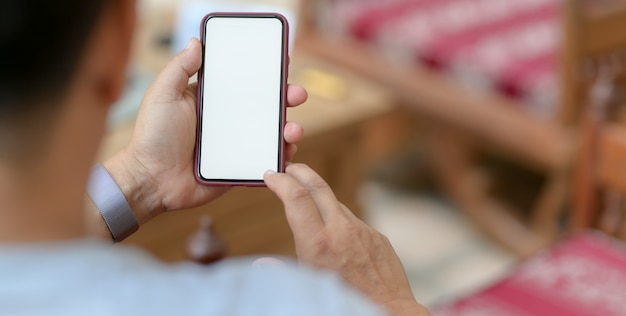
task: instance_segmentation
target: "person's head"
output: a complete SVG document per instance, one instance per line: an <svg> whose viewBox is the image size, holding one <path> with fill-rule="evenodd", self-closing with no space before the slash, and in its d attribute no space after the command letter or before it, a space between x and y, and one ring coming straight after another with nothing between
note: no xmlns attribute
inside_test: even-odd
<svg viewBox="0 0 626 316"><path fill-rule="evenodd" d="M107 114L111 104L120 96L124 83L136 13L135 0L3 0L0 4L0 240L21 240L46 239L56 236L74 236L82 232L82 214L85 185L104 130Z"/></svg>
<svg viewBox="0 0 626 316"><path fill-rule="evenodd" d="M130 47L130 41L134 24L135 0L67 0L57 1L35 0L4 0L0 5L0 161L32 161L46 151L62 120L67 124L75 124L74 120L69 119L72 103L83 103L82 114L95 113L90 107L104 108L118 98L124 83L124 73ZM96 130L100 122L90 122ZM75 130L77 136L85 131ZM93 117L82 118L88 121Z"/></svg>

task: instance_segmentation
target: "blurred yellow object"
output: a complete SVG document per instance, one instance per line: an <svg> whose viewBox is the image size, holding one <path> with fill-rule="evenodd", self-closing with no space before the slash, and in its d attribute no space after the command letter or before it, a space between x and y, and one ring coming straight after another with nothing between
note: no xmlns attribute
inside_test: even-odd
<svg viewBox="0 0 626 316"><path fill-rule="evenodd" d="M295 75L296 76L295 81L306 87L310 95L333 101L339 101L347 98L349 89L348 84L345 80L338 76L329 72L316 68L305 67L307 68L300 69Z"/></svg>

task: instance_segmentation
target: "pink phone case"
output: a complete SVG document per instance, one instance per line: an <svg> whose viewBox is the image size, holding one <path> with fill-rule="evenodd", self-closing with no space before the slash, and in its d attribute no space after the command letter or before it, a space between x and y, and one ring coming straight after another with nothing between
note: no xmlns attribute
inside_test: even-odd
<svg viewBox="0 0 626 316"><path fill-rule="evenodd" d="M222 12L214 12L206 15L202 20L200 27L201 40L204 50L205 40L205 25L208 19L215 17L263 17L279 19L284 26L283 39L283 58L281 95L281 112L280 125L281 123L280 139L278 172L284 172L286 163L284 155L284 151L286 144L284 140L284 129L286 122L287 94L287 83L289 59L289 25L287 20L283 15L276 13ZM198 73L197 106L197 125L194 170L195 177L198 182L204 185L213 186L240 186L261 187L266 186L263 180L256 181L254 180L208 180L203 178L200 174L200 157L201 135L202 99L203 87L202 83L203 75L203 67L201 67Z"/></svg>

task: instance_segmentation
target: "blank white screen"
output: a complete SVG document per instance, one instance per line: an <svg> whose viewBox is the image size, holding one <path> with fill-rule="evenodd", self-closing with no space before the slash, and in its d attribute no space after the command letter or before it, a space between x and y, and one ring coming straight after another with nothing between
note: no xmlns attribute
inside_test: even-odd
<svg viewBox="0 0 626 316"><path fill-rule="evenodd" d="M283 25L277 18L227 17L213 17L208 20L205 26L205 53L203 75L203 99L201 125L200 166L200 175L207 180L223 179L228 180L262 180L263 173L267 170L277 170L279 164L280 134L281 94L283 47Z"/></svg>

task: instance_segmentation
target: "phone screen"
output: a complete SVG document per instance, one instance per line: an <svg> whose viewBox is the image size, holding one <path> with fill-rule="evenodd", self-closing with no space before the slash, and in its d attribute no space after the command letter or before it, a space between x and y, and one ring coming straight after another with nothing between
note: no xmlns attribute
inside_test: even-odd
<svg viewBox="0 0 626 316"><path fill-rule="evenodd" d="M198 173L202 181L211 182L262 182L265 170L282 171L282 158L286 68L287 25L285 19L272 15L217 15L205 17L203 28L203 66L200 77L199 104L198 157Z"/></svg>

